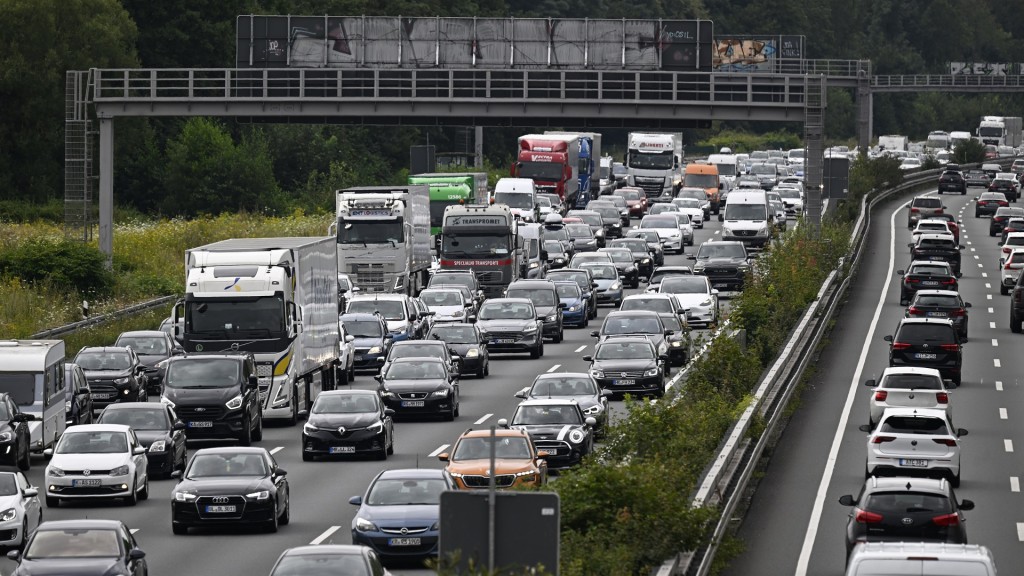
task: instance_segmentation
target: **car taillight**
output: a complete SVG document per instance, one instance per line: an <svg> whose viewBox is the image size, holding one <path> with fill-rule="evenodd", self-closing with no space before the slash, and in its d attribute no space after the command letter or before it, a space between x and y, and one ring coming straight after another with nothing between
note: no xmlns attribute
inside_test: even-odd
<svg viewBox="0 0 1024 576"><path fill-rule="evenodd" d="M940 347L945 351L959 351L961 345L953 343L955 344L941 344Z"/></svg>
<svg viewBox="0 0 1024 576"><path fill-rule="evenodd" d="M955 439L947 438L945 439L933 439L933 442L951 447L957 446L957 443Z"/></svg>
<svg viewBox="0 0 1024 576"><path fill-rule="evenodd" d="M937 516L932 518L932 522L937 525L945 527L950 526L954 526L959 525L959 515L955 513Z"/></svg>
<svg viewBox="0 0 1024 576"><path fill-rule="evenodd" d="M881 523L883 519L882 515L858 509L855 516L855 522L866 524Z"/></svg>
<svg viewBox="0 0 1024 576"><path fill-rule="evenodd" d="M1012 261L1009 259L1007 259L1004 264L1004 269L1007 270L1011 270L1013 269L1011 265Z"/></svg>
<svg viewBox="0 0 1024 576"><path fill-rule="evenodd" d="M1005 254L1011 252L1011 248L1005 246L1002 248L1002 252Z"/></svg>
<svg viewBox="0 0 1024 576"><path fill-rule="evenodd" d="M910 348L911 345L909 343L901 342L893 342L892 345L892 349L895 350L904 350Z"/></svg>
<svg viewBox="0 0 1024 576"><path fill-rule="evenodd" d="M936 210L935 214L942 214L944 213L943 208L940 208Z"/></svg>
<svg viewBox="0 0 1024 576"><path fill-rule="evenodd" d="M948 403L948 393L944 392L937 392L936 395L936 399L937 403L946 404Z"/></svg>
<svg viewBox="0 0 1024 576"><path fill-rule="evenodd" d="M1009 205L1008 201L999 201L996 203L1000 206L1007 206Z"/></svg>
<svg viewBox="0 0 1024 576"><path fill-rule="evenodd" d="M883 390L878 390L875 394L875 400L881 402L881 401L885 401L887 397L887 391Z"/></svg>
<svg viewBox="0 0 1024 576"><path fill-rule="evenodd" d="M919 209L915 208L912 207L910 210L911 213L918 213L919 211Z"/></svg>
<svg viewBox="0 0 1024 576"><path fill-rule="evenodd" d="M872 444L880 444L893 441L897 438L891 436L875 436L872 440Z"/></svg>
<svg viewBox="0 0 1024 576"><path fill-rule="evenodd" d="M907 314L912 315L917 315L922 313L923 311L915 306L910 306L907 310Z"/></svg>
<svg viewBox="0 0 1024 576"><path fill-rule="evenodd" d="M966 316L966 310L962 308L950 312L951 316L958 317L962 316Z"/></svg>

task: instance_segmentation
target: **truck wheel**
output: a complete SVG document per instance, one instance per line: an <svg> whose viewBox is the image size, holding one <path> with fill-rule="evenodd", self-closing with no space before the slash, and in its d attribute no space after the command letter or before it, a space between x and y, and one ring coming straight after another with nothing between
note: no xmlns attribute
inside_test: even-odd
<svg viewBox="0 0 1024 576"><path fill-rule="evenodd" d="M297 423L298 419L297 394L297 387L293 387L293 396L291 402L292 407L290 416L286 420L286 424L289 426L293 426Z"/></svg>

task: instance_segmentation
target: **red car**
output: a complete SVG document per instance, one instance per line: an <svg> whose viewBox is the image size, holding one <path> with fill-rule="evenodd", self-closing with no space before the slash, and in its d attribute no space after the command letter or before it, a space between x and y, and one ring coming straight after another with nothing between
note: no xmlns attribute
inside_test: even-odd
<svg viewBox="0 0 1024 576"><path fill-rule="evenodd" d="M613 192L613 194L624 198L626 202L631 217L642 217L648 206L646 196L642 189L633 187L623 187Z"/></svg>

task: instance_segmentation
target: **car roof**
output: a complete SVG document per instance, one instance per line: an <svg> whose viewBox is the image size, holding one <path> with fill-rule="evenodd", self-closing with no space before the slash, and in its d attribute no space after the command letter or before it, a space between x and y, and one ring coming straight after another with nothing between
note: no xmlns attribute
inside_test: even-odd
<svg viewBox="0 0 1024 576"><path fill-rule="evenodd" d="M582 378L591 379L590 375L585 372L548 372L539 374L535 379L535 382L546 379L562 378L567 377Z"/></svg>
<svg viewBox="0 0 1024 576"><path fill-rule="evenodd" d="M883 477L873 476L865 482L865 489L869 491L897 490L902 491L915 491L920 492L925 491L940 494L948 494L949 490L949 485L945 478L938 479L934 478L910 477Z"/></svg>
<svg viewBox="0 0 1024 576"><path fill-rule="evenodd" d="M475 324L463 322L439 322L432 326L431 332L437 328L470 327L475 327Z"/></svg>
<svg viewBox="0 0 1024 576"><path fill-rule="evenodd" d="M444 474L444 470L440 468L405 468L401 469L389 469L385 470L379 475L378 479L387 479L400 478L417 479L421 478L428 479L443 478Z"/></svg>
<svg viewBox="0 0 1024 576"><path fill-rule="evenodd" d="M524 304L532 304L532 300L525 298L501 297L503 298L490 298L486 300L483 304L507 303Z"/></svg>
<svg viewBox="0 0 1024 576"><path fill-rule="evenodd" d="M71 427L65 432L128 432L132 429L130 426L118 424L85 424Z"/></svg>
<svg viewBox="0 0 1024 576"><path fill-rule="evenodd" d="M99 519L91 519L49 520L40 523L36 530L55 530L78 529L86 529L90 528L101 529L120 529L124 527L123 522L119 520Z"/></svg>
<svg viewBox="0 0 1024 576"><path fill-rule="evenodd" d="M265 448L259 447L225 446L220 447L214 447L202 448L193 453L193 458L201 454L268 454L268 452ZM80 425L75 428L82 426Z"/></svg>
<svg viewBox="0 0 1024 576"><path fill-rule="evenodd" d="M308 545L293 547L285 550L281 555L298 556L335 555L353 555L364 556L367 547L359 545L324 545Z"/></svg>
<svg viewBox="0 0 1024 576"><path fill-rule="evenodd" d="M479 429L475 430L471 429L466 430L458 439L476 437L489 437L492 433L497 436L524 437L529 438L528 432L519 429L503 428L495 428L493 431L489 429Z"/></svg>
<svg viewBox="0 0 1024 576"><path fill-rule="evenodd" d="M538 288L549 289L553 288L553 282L549 280L539 279L533 279L529 280L516 280L509 284L508 289L515 287L518 288Z"/></svg>
<svg viewBox="0 0 1024 576"><path fill-rule="evenodd" d="M86 346L81 349L78 353L85 352L125 352L131 347L125 346Z"/></svg>
<svg viewBox="0 0 1024 576"><path fill-rule="evenodd" d="M118 338L126 336L137 336L158 337L162 338L168 335L166 332L159 330L138 330L134 331L130 331L122 332L118 337Z"/></svg>
<svg viewBox="0 0 1024 576"><path fill-rule="evenodd" d="M908 317L900 319L900 324L931 324L952 326L952 320L945 318L928 318Z"/></svg>
<svg viewBox="0 0 1024 576"><path fill-rule="evenodd" d="M886 367L883 371L882 376L893 374L932 375L941 378L941 374L937 369L921 367Z"/></svg>
<svg viewBox="0 0 1024 576"><path fill-rule="evenodd" d="M926 290L918 290L914 295L941 296L960 297L959 292L950 290L924 289Z"/></svg>
<svg viewBox="0 0 1024 576"><path fill-rule="evenodd" d="M408 357L396 358L392 360L392 364L407 363L435 363L444 364L443 359L437 357L417 356L410 356Z"/></svg>
<svg viewBox="0 0 1024 576"><path fill-rule="evenodd" d="M343 321L348 320L382 320L378 314L366 313L346 313L339 316L339 320Z"/></svg>
<svg viewBox="0 0 1024 576"><path fill-rule="evenodd" d="M368 389L345 389L343 390L330 390L322 391L318 394L318 398L324 396L339 396L362 395L377 395L377 391Z"/></svg>
<svg viewBox="0 0 1024 576"><path fill-rule="evenodd" d="M408 340L397 342L392 345L392 349L396 347L406 346L421 345L425 344L446 347L446 343L440 340L434 339L418 339L416 340Z"/></svg>
<svg viewBox="0 0 1024 576"><path fill-rule="evenodd" d="M920 265L931 265L942 266L947 268L951 268L951 266L948 262L944 261L932 260L913 260L908 267L912 267Z"/></svg>
<svg viewBox="0 0 1024 576"><path fill-rule="evenodd" d="M118 402L107 405L102 411L111 410L142 409L150 409L165 410L163 403L153 402Z"/></svg>
<svg viewBox="0 0 1024 576"><path fill-rule="evenodd" d="M380 293L370 294L363 293L352 296L349 300L350 302L360 300L389 300L393 301L404 300L409 298L407 295L390 293Z"/></svg>
<svg viewBox="0 0 1024 576"><path fill-rule="evenodd" d="M574 399L564 398L536 398L534 399L527 399L520 402L518 406L532 406L555 405L566 405L579 406L578 402Z"/></svg>
<svg viewBox="0 0 1024 576"><path fill-rule="evenodd" d="M642 342L650 344L650 341L647 335L625 334L616 334L614 335L608 335L596 345L598 346L610 343L625 342L633 342L637 343Z"/></svg>
<svg viewBox="0 0 1024 576"><path fill-rule="evenodd" d="M626 296L624 300L637 299L643 298L646 299L653 298L660 299L675 300L675 296L671 294L658 292L658 293L653 292L651 293L645 293L633 294Z"/></svg>

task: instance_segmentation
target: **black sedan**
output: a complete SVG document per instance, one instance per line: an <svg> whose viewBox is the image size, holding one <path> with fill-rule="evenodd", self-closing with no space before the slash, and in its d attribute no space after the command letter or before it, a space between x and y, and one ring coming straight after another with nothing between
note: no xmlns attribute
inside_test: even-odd
<svg viewBox="0 0 1024 576"><path fill-rule="evenodd" d="M593 378L586 373L553 372L541 374L535 378L532 385L522 389L515 394L516 398L527 399L541 399L548 398L572 400L578 404L586 416L595 418L596 422L595 430L599 436L604 432L608 422L608 392L601 389Z"/></svg>
<svg viewBox="0 0 1024 576"><path fill-rule="evenodd" d="M164 403L147 403L134 402L113 404L104 409L97 419L97 423L106 424L120 424L129 426L135 431L140 443L147 451L148 473L154 477L170 477L174 471L184 471L188 460L186 444L185 424L177 418L172 408Z"/></svg>
<svg viewBox="0 0 1024 576"><path fill-rule="evenodd" d="M952 270L951 266L946 262L936 261L913 261L907 270L897 270L898 274L903 277L901 284L900 297L900 305L905 306L919 289L958 291L958 281Z"/></svg>
<svg viewBox="0 0 1024 576"><path fill-rule="evenodd" d="M633 288L638 288L640 283L640 277L636 263L634 261L633 253L627 248L612 248L601 248L598 252L604 252L609 254L612 258L613 263L618 271L623 283L628 285Z"/></svg>
<svg viewBox="0 0 1024 576"><path fill-rule="evenodd" d="M1024 208L1003 206L997 208L990 221L989 228L989 235L993 237L1001 233L1004 226L1010 217L1024 217Z"/></svg>
<svg viewBox="0 0 1024 576"><path fill-rule="evenodd" d="M280 556L270 572L270 576L309 576L315 574L343 574L351 576L376 576L389 574L383 567L380 560L374 551L366 546L356 545L306 545L287 549Z"/></svg>
<svg viewBox="0 0 1024 576"><path fill-rule="evenodd" d="M450 422L459 416L459 387L457 374L451 371L451 367L438 358L418 357L408 357L394 360L388 368L375 378L379 383L378 392L386 407L391 409L398 415L440 415Z"/></svg>
<svg viewBox="0 0 1024 576"><path fill-rule="evenodd" d="M593 331L591 335L598 338L601 343L609 337L620 336L638 336L645 337L655 346L655 356L668 355L670 346L668 337L673 335L674 331L666 327L658 312L647 310L641 310L623 311L609 312L599 331ZM669 374L670 368L665 364L665 375Z"/></svg>
<svg viewBox="0 0 1024 576"><path fill-rule="evenodd" d="M976 219L984 216L992 216L1001 207L1009 207L1009 202L1001 192L984 192L976 199L974 215Z"/></svg>
<svg viewBox="0 0 1024 576"><path fill-rule="evenodd" d="M469 323L447 323L434 325L429 338L444 341L461 359L459 366L459 375L474 375L479 378L489 375L489 356L487 344L477 326Z"/></svg>
<svg viewBox="0 0 1024 576"><path fill-rule="evenodd" d="M126 331L118 337L114 345L118 346L131 347L138 356L140 361L145 367L148 388L148 392L155 395L160 394L163 377L163 370L157 365L172 355L180 354L184 350L167 333L159 330Z"/></svg>
<svg viewBox="0 0 1024 576"><path fill-rule="evenodd" d="M69 576L88 576L112 574L134 576L148 576L148 568L144 553L139 547L130 531L120 520L85 519L75 520L47 521L39 525L22 551L16 550L7 553L8 558L18 563L17 568L10 574L19 576L59 574Z"/></svg>
<svg viewBox="0 0 1024 576"><path fill-rule="evenodd" d="M385 407L375 392L368 390L335 390L321 392L313 404L307 422L303 425L301 440L302 457L305 462L320 456L370 454L382 460L394 452L394 429L392 417L394 411Z"/></svg>
<svg viewBox="0 0 1024 576"><path fill-rule="evenodd" d="M653 230L635 229L627 232L625 238L642 238L647 244L648 251L652 258L654 267L664 265L664 249L659 235Z"/></svg>
<svg viewBox="0 0 1024 576"><path fill-rule="evenodd" d="M603 388L615 394L634 393L645 394L660 397L665 394L665 377L667 354L658 354L654 346L646 337L633 336L609 337L597 345L593 356L584 356L584 360L592 362L589 371L591 377Z"/></svg>
<svg viewBox="0 0 1024 576"><path fill-rule="evenodd" d="M0 463L11 465L16 465L22 470L27 470L31 467L30 454L30 447L31 435L28 422L35 419L34 415L21 412L17 404L10 397L8 393L0 393Z"/></svg>
<svg viewBox="0 0 1024 576"><path fill-rule="evenodd" d="M951 320L962 340L966 341L968 337L968 310L971 306L970 302L965 302L957 291L951 290L919 290L915 294L909 306L905 312L905 317L947 318Z"/></svg>
<svg viewBox="0 0 1024 576"><path fill-rule="evenodd" d="M172 532L177 535L187 534L190 527L233 525L261 525L267 532L277 532L279 526L290 523L290 493L285 470L280 468L271 454L265 448L249 447L204 448L194 454L181 480L172 492Z"/></svg>
<svg viewBox="0 0 1024 576"><path fill-rule="evenodd" d="M626 248L631 251L636 268L640 277L646 278L650 276L653 271L656 264L656 259L651 250L649 240L633 236L628 238L618 239L610 243L608 247L621 248ZM661 260L664 261L663 250Z"/></svg>

